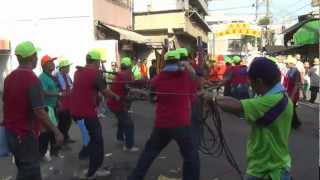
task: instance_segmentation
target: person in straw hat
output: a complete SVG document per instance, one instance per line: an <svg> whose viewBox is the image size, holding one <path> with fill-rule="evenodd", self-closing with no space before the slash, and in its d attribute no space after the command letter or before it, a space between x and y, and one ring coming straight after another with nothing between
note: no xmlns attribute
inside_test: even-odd
<svg viewBox="0 0 320 180"><path fill-rule="evenodd" d="M295 106L294 111L293 123L293 127L294 129L298 129L301 125L301 123L298 118L296 111L297 101L298 103L299 97L299 90L301 87L302 86L301 79L302 78L299 71L296 67L297 59L290 55L289 55L286 61L288 71L284 79L284 87L286 88L288 95L291 99L293 102Z"/></svg>

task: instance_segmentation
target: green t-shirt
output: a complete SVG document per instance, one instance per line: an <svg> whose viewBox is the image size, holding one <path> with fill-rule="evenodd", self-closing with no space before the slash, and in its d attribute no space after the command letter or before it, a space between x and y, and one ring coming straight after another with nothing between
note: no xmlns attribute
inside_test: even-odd
<svg viewBox="0 0 320 180"><path fill-rule="evenodd" d="M48 91L53 93L57 93L59 92L59 88L57 82L50 76L46 73L41 73L39 77L40 80L44 91ZM56 107L57 103L58 97L54 96L45 96L44 101L45 99L45 105L50 106L54 108Z"/></svg>
<svg viewBox="0 0 320 180"><path fill-rule="evenodd" d="M248 139L246 157L247 155L247 169L246 173L249 175L261 178L266 177L272 178L272 180L276 179L280 179L280 173L285 169L289 169L291 166L291 159L288 146L290 131L291 133L291 126L293 114L293 105L290 99L287 106L285 109L271 125L267 126L260 126L254 123L255 121L263 116L267 111L278 103L283 97L283 93L276 93L278 94L267 95L251 99L241 100L242 107L243 107L245 119L252 126L251 132Z"/></svg>
<svg viewBox="0 0 320 180"><path fill-rule="evenodd" d="M134 80L140 80L142 77L141 71L139 66L138 65L134 65L136 66L133 66L132 70L134 78Z"/></svg>
<svg viewBox="0 0 320 180"><path fill-rule="evenodd" d="M47 106L48 108L48 114L49 118L53 124L53 125L57 126L58 123L57 118L55 112L55 111L51 106Z"/></svg>

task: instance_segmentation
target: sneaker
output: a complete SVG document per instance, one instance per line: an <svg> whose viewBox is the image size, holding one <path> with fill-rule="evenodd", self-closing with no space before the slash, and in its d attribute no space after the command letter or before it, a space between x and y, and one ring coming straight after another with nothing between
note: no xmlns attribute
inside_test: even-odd
<svg viewBox="0 0 320 180"><path fill-rule="evenodd" d="M95 175L98 177L105 177L111 175L111 172L108 170L104 169L100 169L96 171Z"/></svg>
<svg viewBox="0 0 320 180"><path fill-rule="evenodd" d="M125 146L123 147L123 151L128 152L136 152L140 150L138 147L133 147L129 149Z"/></svg>

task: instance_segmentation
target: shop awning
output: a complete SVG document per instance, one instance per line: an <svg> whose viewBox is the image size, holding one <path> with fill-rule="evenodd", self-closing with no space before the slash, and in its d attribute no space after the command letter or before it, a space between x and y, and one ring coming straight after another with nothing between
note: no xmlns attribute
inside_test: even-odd
<svg viewBox="0 0 320 180"><path fill-rule="evenodd" d="M311 21L305 24L301 27L299 29L293 36L294 45L297 46L311 44L318 44L319 42L320 21L320 20L316 20L318 21Z"/></svg>
<svg viewBox="0 0 320 180"><path fill-rule="evenodd" d="M309 19L308 19L300 22L294 25L287 29L283 32L284 36L284 45L286 46L288 42L292 39L294 34L303 26L307 23L310 22L315 21L319 21L319 19L313 18Z"/></svg>
<svg viewBox="0 0 320 180"><path fill-rule="evenodd" d="M113 31L119 34L120 39L118 40L126 40L135 42L140 44L147 43L148 41L147 37L144 36L135 32L129 30L123 29L109 25L103 23L99 21L98 24L98 25L103 26L103 27Z"/></svg>

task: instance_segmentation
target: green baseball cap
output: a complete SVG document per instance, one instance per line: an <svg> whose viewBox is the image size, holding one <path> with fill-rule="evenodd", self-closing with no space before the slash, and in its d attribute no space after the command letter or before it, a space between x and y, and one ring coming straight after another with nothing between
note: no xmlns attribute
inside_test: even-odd
<svg viewBox="0 0 320 180"><path fill-rule="evenodd" d="M234 63L238 63L242 61L241 60L240 56L234 56L232 59Z"/></svg>
<svg viewBox="0 0 320 180"><path fill-rule="evenodd" d="M60 57L59 59L59 63L57 67L60 68L66 67L72 65L72 64L69 60L64 57Z"/></svg>
<svg viewBox="0 0 320 180"><path fill-rule="evenodd" d="M101 53L97 48L95 49L90 50L87 54L91 59L92 60L97 61L101 61L102 57L101 58Z"/></svg>
<svg viewBox="0 0 320 180"><path fill-rule="evenodd" d="M232 64L233 62L233 60L228 56L224 56L224 61L225 63L229 63Z"/></svg>
<svg viewBox="0 0 320 180"><path fill-rule="evenodd" d="M123 59L122 57L121 64L123 64L127 66L131 66L132 64L131 58L127 57L124 57Z"/></svg>
<svg viewBox="0 0 320 180"><path fill-rule="evenodd" d="M176 51L170 51L166 53L165 56L165 61L174 60L179 60L180 58L180 53Z"/></svg>
<svg viewBox="0 0 320 180"><path fill-rule="evenodd" d="M179 56L188 57L188 50L185 48L179 48L174 51L176 51L181 55Z"/></svg>
<svg viewBox="0 0 320 180"><path fill-rule="evenodd" d="M92 50L92 51L99 52L100 56L100 60L103 62L106 62L107 60L107 52L105 48L95 48L93 49ZM95 52L94 54L96 54Z"/></svg>
<svg viewBox="0 0 320 180"><path fill-rule="evenodd" d="M29 57L30 56L39 51L40 49L35 47L33 43L30 41L25 41L20 43L16 46L15 51L15 55L18 55L22 57L23 58Z"/></svg>

